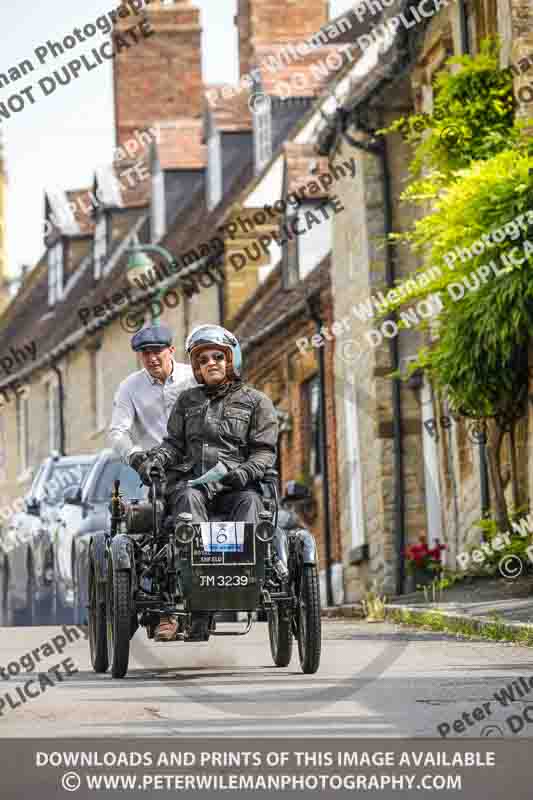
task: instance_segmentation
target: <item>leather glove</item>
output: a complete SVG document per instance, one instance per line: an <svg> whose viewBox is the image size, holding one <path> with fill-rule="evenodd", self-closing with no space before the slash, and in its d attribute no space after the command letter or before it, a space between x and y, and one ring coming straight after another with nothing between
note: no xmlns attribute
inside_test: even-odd
<svg viewBox="0 0 533 800"><path fill-rule="evenodd" d="M135 471L139 473L139 470L144 461L148 458L148 453L144 451L137 451L130 455L128 459L128 465Z"/></svg>
<svg viewBox="0 0 533 800"><path fill-rule="evenodd" d="M164 463L160 456L154 455L156 456L148 456L139 468L138 472L144 485L148 486L152 486L152 480L151 473L155 471L159 472L164 477Z"/></svg>
<svg viewBox="0 0 533 800"><path fill-rule="evenodd" d="M249 477L245 469L238 468L229 472L220 479L220 483L224 486L232 488L234 490L242 490L249 482Z"/></svg>

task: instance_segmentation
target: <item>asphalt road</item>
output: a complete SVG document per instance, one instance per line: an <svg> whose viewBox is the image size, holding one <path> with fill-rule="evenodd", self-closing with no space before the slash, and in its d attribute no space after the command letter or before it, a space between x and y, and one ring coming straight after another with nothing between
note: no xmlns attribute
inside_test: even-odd
<svg viewBox="0 0 533 800"><path fill-rule="evenodd" d="M324 620L322 665L318 673L309 677L300 672L296 645L290 667L274 668L269 651L267 626L258 622L246 638L217 638L208 643L153 644L140 629L133 640L129 673L121 681L91 672L87 642L83 637L63 645L60 627L0 628L0 737L121 736L249 736L274 737L331 736L376 737L439 736L438 726L450 725L450 736L463 737L533 735L533 714L533 649L491 642L462 640L454 637L387 624ZM42 680L35 671L17 671L19 659L37 648L50 654L36 666L42 674L65 659L71 659ZM23 703L18 692L28 682L34 698ZM63 648L61 656L49 650ZM31 667L28 657L22 663Z"/></svg>

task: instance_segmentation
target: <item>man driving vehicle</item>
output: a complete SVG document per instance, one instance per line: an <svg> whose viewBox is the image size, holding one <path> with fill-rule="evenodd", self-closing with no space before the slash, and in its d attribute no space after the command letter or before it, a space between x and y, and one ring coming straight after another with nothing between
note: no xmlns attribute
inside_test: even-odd
<svg viewBox="0 0 533 800"><path fill-rule="evenodd" d="M234 335L219 325L201 325L188 336L186 347L198 386L182 392L178 398L170 416L166 436L160 446L152 450L137 468L145 481L154 470L164 471L168 480L167 507L174 525L179 513L189 512L194 523L208 521L210 515L218 514L230 520L259 523L259 514L263 509L260 480L275 463L278 432L277 416L271 400L263 393L244 383L241 377L242 359L240 346ZM197 613L193 617L192 638L204 639L208 637L209 615ZM188 486L186 481L199 478L213 467L222 467L223 474L217 482ZM171 618L161 622L159 633L169 639L175 638L176 624Z"/></svg>

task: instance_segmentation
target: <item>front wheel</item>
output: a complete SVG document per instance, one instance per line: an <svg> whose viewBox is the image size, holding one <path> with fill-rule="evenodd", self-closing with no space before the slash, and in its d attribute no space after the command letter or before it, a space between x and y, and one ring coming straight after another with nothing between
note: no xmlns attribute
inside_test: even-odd
<svg viewBox="0 0 533 800"><path fill-rule="evenodd" d="M132 617L130 585L130 573L127 569L114 572L111 559L108 564L107 595L106 599L107 615L107 640L109 657L111 662L111 670L113 678L121 678L125 676L128 670L130 639L132 623Z"/></svg>
<svg viewBox="0 0 533 800"><path fill-rule="evenodd" d="M290 617L287 615L280 614L280 609L277 603L273 603L271 608L268 612L268 620L270 644L272 657L276 666L281 667L288 667L292 657L293 640Z"/></svg>
<svg viewBox="0 0 533 800"><path fill-rule="evenodd" d="M109 662L107 644L106 615L105 599L103 603L98 588L93 564L90 558L89 565L88 591L89 595L88 632L91 662L93 669L96 673L104 673L108 670Z"/></svg>
<svg viewBox="0 0 533 800"><path fill-rule="evenodd" d="M303 672L307 674L314 674L319 669L321 650L321 617L319 583L318 572L316 566L312 564L304 564L301 574L298 601L298 646L300 662Z"/></svg>

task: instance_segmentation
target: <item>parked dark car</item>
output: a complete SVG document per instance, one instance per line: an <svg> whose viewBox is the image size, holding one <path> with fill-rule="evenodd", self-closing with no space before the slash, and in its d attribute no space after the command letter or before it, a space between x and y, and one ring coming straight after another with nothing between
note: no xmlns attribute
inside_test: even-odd
<svg viewBox="0 0 533 800"><path fill-rule="evenodd" d="M51 542L51 532L58 509L63 501L64 492L70 488L80 485L95 460L95 456L84 455L66 457L52 456L44 460L37 471L30 490L24 501L25 509L14 514L7 524L2 539L2 551L0 555L0 567L3 572L1 605L4 624L29 625L50 623L53 610L53 556Z"/></svg>
<svg viewBox="0 0 533 800"><path fill-rule="evenodd" d="M142 499L147 497L147 489L141 484L138 474L121 462L111 450L104 450L100 454L85 479L81 487L67 492L64 504L58 513L53 538L55 571L54 582L57 611L73 610L74 622L84 623L87 617L88 591L87 583L88 547L91 535L108 529L110 522L109 504L114 480L119 479L121 483L121 493L130 498Z"/></svg>

